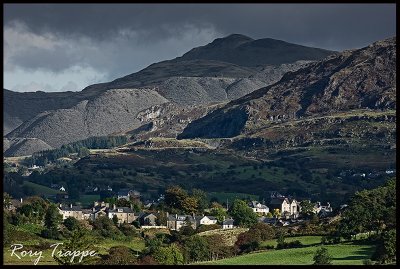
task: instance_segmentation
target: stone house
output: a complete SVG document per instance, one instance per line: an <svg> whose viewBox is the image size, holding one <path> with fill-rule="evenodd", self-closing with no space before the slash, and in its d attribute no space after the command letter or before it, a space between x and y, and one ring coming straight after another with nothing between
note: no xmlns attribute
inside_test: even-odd
<svg viewBox="0 0 400 269"><path fill-rule="evenodd" d="M111 220L115 215L118 219L118 222L119 224L124 223L129 223L129 224L136 220L138 217L138 215L135 215L135 214L132 208L128 207L116 207L116 205L115 204L111 210L110 207L107 211L107 215Z"/></svg>
<svg viewBox="0 0 400 269"><path fill-rule="evenodd" d="M180 230L181 227L187 225L185 224L190 223L193 229L196 229L196 222L194 217L190 215L180 215L174 214L176 215L169 215L167 218L167 228L171 230Z"/></svg>
<svg viewBox="0 0 400 269"><path fill-rule="evenodd" d="M273 209L279 209L281 213L281 216L288 216L293 218L297 218L299 214L299 209L300 205L298 201L294 199L292 199L285 197L281 197L277 198L273 198L270 203L270 207Z"/></svg>
<svg viewBox="0 0 400 269"><path fill-rule="evenodd" d="M156 214L152 213L143 213L145 214L140 214L139 219L141 225L146 226L155 226L157 225L156 220L157 222L157 218Z"/></svg>
<svg viewBox="0 0 400 269"><path fill-rule="evenodd" d="M63 216L63 220L67 219L69 217L73 217L77 219L78 220L83 220L84 218L82 210L83 209L79 206L73 206L71 203L70 206L65 206L61 204L60 205L58 209L59 209L59 213Z"/></svg>

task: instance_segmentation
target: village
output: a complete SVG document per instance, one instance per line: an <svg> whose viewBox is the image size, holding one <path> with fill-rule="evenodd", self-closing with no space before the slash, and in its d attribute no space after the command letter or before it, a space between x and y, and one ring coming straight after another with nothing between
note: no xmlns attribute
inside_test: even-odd
<svg viewBox="0 0 400 269"><path fill-rule="evenodd" d="M158 221L160 212L153 209L156 204L165 198L161 196L156 203L147 201L143 205L143 210L139 211L135 211L131 203L130 206L119 206L102 201L94 201L92 208L82 208L82 206L59 204L58 209L64 220L70 217L76 218L78 220L89 220L93 221L102 216L106 216L111 219L117 219L118 224L139 224L142 229L152 228L153 229L161 229L178 230L189 223L194 230L203 225L220 225L220 229L231 229L235 228L235 221L232 217L228 217L219 222L215 216L206 214L198 215L194 213L190 215L166 213L166 221ZM273 192L267 207L265 203L257 201L250 201L248 205L258 217L259 222L280 226L285 226L303 221L300 217L301 207L300 202L293 198L286 197L276 192ZM123 200L130 202L141 203L140 199L141 197L140 192L134 190L122 189L117 194L115 198L119 201ZM329 216L333 210L329 203L322 205L319 201L313 204L312 212L321 218Z"/></svg>

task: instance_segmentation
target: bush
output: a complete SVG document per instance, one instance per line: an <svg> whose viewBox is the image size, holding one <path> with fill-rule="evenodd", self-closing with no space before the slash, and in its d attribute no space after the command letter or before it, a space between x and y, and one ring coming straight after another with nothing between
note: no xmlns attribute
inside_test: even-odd
<svg viewBox="0 0 400 269"><path fill-rule="evenodd" d="M214 224L210 225L200 225L196 230L197 233L203 232L211 230L220 229L221 227L221 226L217 224Z"/></svg>
<svg viewBox="0 0 400 269"><path fill-rule="evenodd" d="M44 229L41 233L41 236L45 238L52 239L60 239L60 232L56 229L49 229L48 228Z"/></svg>
<svg viewBox="0 0 400 269"><path fill-rule="evenodd" d="M397 230L393 229L388 231L383 232L381 238L378 242L378 244L375 252L372 257L372 259L377 261L382 264L389 263L390 263L396 260L396 231Z"/></svg>
<svg viewBox="0 0 400 269"><path fill-rule="evenodd" d="M315 254L313 258L314 262L314 265L330 265L331 263L332 258L329 254L327 249L323 247L319 249L318 249Z"/></svg>

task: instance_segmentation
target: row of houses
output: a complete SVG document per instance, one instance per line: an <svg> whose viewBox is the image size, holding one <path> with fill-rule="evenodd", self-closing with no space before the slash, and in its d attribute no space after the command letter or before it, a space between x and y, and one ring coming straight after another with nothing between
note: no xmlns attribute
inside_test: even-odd
<svg viewBox="0 0 400 269"><path fill-rule="evenodd" d="M276 196L269 202L270 208L263 203L256 201L251 201L248 206L256 213L260 215L267 215L270 211L271 213L275 210L278 209L280 213L282 218L290 218L294 219L298 218L301 211L301 207L300 202L295 199L290 198L282 196ZM328 201L327 206L322 206L320 202L316 202L312 211L316 214L323 217L328 215L332 213L333 209Z"/></svg>
<svg viewBox="0 0 400 269"><path fill-rule="evenodd" d="M91 220L93 221L101 216L106 216L111 219L115 217L117 218L119 224L126 223L130 224L135 221L137 221L143 226L157 226L158 213L135 212L131 207L118 207L114 204L111 208L109 203L101 202L94 202L93 208L85 209L79 206L75 206L71 204L67 206L60 204L59 207L59 213L63 216L63 220L69 217L73 217L79 220ZM170 215L167 211L167 219L165 228L172 230L178 230L183 226L190 224L195 229L202 225L208 225L217 224L217 219L213 216L179 215ZM233 228L233 219L228 219L223 221L222 226L223 229L228 229Z"/></svg>

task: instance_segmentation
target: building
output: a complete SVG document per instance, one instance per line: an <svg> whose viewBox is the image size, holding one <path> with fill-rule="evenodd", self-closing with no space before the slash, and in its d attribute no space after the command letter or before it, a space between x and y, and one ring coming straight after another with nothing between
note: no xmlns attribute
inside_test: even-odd
<svg viewBox="0 0 400 269"><path fill-rule="evenodd" d="M153 213L143 213L145 214L140 214L139 220L141 225L144 226L155 226L157 225L156 220L157 222L157 216Z"/></svg>
<svg viewBox="0 0 400 269"><path fill-rule="evenodd" d="M109 203L101 202L99 202L95 201L93 206L91 210L90 218L89 219L93 221L99 217L102 216L107 216L107 211L109 207Z"/></svg>
<svg viewBox="0 0 400 269"><path fill-rule="evenodd" d="M117 199L124 199L128 201L133 200L140 200L140 192L133 190L126 189L122 189L118 191L117 195Z"/></svg>
<svg viewBox="0 0 400 269"><path fill-rule="evenodd" d="M78 220L82 220L84 219L82 209L80 206L73 206L71 203L70 206L65 206L61 204L60 203L59 210L60 214L63 216L63 220L67 219L69 217L73 217L77 219Z"/></svg>
<svg viewBox="0 0 400 269"><path fill-rule="evenodd" d="M107 216L111 219L115 216L118 218L118 222L119 224L124 223L129 223L129 224L136 220L138 217L138 215L135 215L135 214L132 208L128 207L117 207L114 204L112 209L108 208L107 212Z"/></svg>
<svg viewBox="0 0 400 269"><path fill-rule="evenodd" d="M299 202L296 201L298 200L288 198L286 197L277 197L279 198L275 198L271 199L270 206L273 209L277 209L281 212L281 216L289 217L293 218L297 218L299 214Z"/></svg>
<svg viewBox="0 0 400 269"><path fill-rule="evenodd" d="M322 206L320 202L318 202L314 205L313 212L316 214L320 217L325 217L331 214L333 210L333 208L331 207L329 202L327 202L326 206Z"/></svg>
<svg viewBox="0 0 400 269"><path fill-rule="evenodd" d="M59 191L64 192L67 190L62 186L59 188Z"/></svg>
<svg viewBox="0 0 400 269"><path fill-rule="evenodd" d="M210 225L217 224L217 220L216 217L212 216L198 216L194 218L196 219L196 225L197 227L201 225Z"/></svg>
<svg viewBox="0 0 400 269"><path fill-rule="evenodd" d="M230 229L234 228L234 220L232 219L227 219L223 221L222 224L222 229Z"/></svg>
<svg viewBox="0 0 400 269"><path fill-rule="evenodd" d="M269 208L265 205L260 203L257 201L251 201L249 204L250 208L252 208L253 212L261 214L263 214L263 215L268 213L269 212Z"/></svg>
<svg viewBox="0 0 400 269"><path fill-rule="evenodd" d="M189 223L190 223L193 229L196 229L196 222L194 217L190 215L180 215L174 214L176 215L168 215L167 220L167 228L171 230L178 230L183 226L184 226Z"/></svg>

